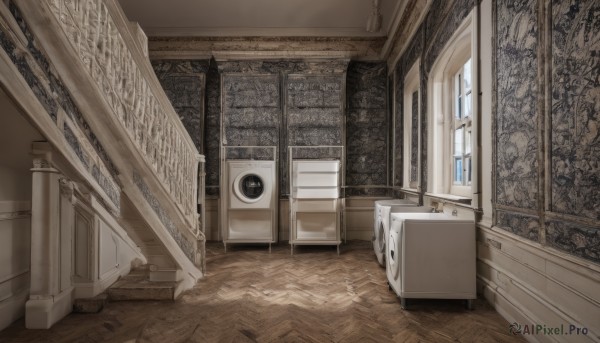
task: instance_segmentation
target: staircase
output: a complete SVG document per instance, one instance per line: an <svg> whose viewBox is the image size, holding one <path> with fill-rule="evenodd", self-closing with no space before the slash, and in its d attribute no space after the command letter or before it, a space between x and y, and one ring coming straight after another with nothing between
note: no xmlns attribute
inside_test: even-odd
<svg viewBox="0 0 600 343"><path fill-rule="evenodd" d="M15 0L37 41L66 88L72 95L76 106L81 110L82 120L93 134L100 148L111 160L118 177L121 205L117 203L112 214L139 247L151 266L143 270L137 270L111 287L111 298L133 299L137 297L126 290L137 290L141 294L138 298L174 299L183 289L191 288L203 275L203 263L204 239L197 211L199 182L198 171L202 159L156 77L147 56L145 36L138 26L129 22L116 0L47 0L39 1Z"/></svg>

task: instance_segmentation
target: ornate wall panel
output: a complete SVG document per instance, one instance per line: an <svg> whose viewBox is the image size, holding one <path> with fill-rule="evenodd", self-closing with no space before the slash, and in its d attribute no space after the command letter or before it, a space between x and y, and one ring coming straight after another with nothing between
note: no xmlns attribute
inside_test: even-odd
<svg viewBox="0 0 600 343"><path fill-rule="evenodd" d="M222 95L223 144L229 146L279 146L279 174L281 195L286 196L288 192L287 183L287 148L291 145L342 145L344 141L343 131L343 108L345 81L344 75L348 62L344 60L318 61L278 60L266 60L262 61L218 61L218 68L222 75ZM311 151L315 158L319 158L321 151Z"/></svg>
<svg viewBox="0 0 600 343"><path fill-rule="evenodd" d="M419 90L412 92L411 99L411 138L410 161L410 170L409 181L414 182L418 181L418 140L419 128L418 124L419 118Z"/></svg>
<svg viewBox="0 0 600 343"><path fill-rule="evenodd" d="M522 237L536 242L540 240L539 233L540 225L538 216L502 211L497 211L497 221L496 225L501 228Z"/></svg>
<svg viewBox="0 0 600 343"><path fill-rule="evenodd" d="M587 259L600 264L600 230L596 227L590 227L566 221L555 220L546 222L546 240L548 245L569 253L573 255Z"/></svg>
<svg viewBox="0 0 600 343"><path fill-rule="evenodd" d="M387 146L389 125L387 111L387 67L385 63L351 62L348 67L347 80L346 140L347 144L346 171L346 185L350 187L345 195L357 195L376 194L386 195L388 165L387 164ZM361 186L379 186L380 188L361 188Z"/></svg>
<svg viewBox="0 0 600 343"><path fill-rule="evenodd" d="M552 211L600 220L600 57L600 4L596 1L572 1L552 1L552 114L551 118L552 126L551 150L552 158Z"/></svg>
<svg viewBox="0 0 600 343"><path fill-rule="evenodd" d="M533 210L537 210L538 204L538 157L538 108L537 104L538 84L537 67L538 69L537 52L538 47L537 0L527 1L506 2L502 1L497 3L497 82L497 110L496 125L497 129L496 194L498 204Z"/></svg>
<svg viewBox="0 0 600 343"><path fill-rule="evenodd" d="M281 113L281 100L278 75L258 75L224 74L222 79L223 133L223 139L224 145L231 146L277 146L279 142L279 132Z"/></svg>
<svg viewBox="0 0 600 343"><path fill-rule="evenodd" d="M221 90L220 83L220 76L215 62L212 59L206 77L206 102L205 125L205 136L204 143L206 163L206 177L205 181L206 185L206 195L212 197L218 197L219 193L219 174L220 152L220 144L221 140L220 131L221 106L220 95Z"/></svg>
<svg viewBox="0 0 600 343"><path fill-rule="evenodd" d="M156 60L152 62L153 68L166 94L199 152L204 154L204 103L206 76L209 66L209 61L205 60Z"/></svg>

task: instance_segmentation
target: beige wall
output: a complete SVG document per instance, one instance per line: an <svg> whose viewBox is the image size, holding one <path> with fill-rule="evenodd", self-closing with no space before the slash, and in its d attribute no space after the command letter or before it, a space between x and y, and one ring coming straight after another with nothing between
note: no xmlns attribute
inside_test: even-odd
<svg viewBox="0 0 600 343"><path fill-rule="evenodd" d="M31 174L29 170L31 163L31 158L29 154L31 141L37 139L41 139L41 135L24 119L4 93L0 90L0 111L1 115L0 124L0 330L24 315L25 303L29 294L30 269L31 185Z"/></svg>

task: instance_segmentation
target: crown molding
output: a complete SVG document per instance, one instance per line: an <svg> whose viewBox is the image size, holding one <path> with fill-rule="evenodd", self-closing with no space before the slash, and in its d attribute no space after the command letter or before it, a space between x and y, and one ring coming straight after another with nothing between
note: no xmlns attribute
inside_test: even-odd
<svg viewBox="0 0 600 343"><path fill-rule="evenodd" d="M393 38L389 38L381 52L380 59L382 60L386 60L388 64L388 73L392 73L396 64L410 43L426 16L431 6L432 0L428 0L424 1L420 0L408 0L402 12L403 13L394 19L399 21L398 22Z"/></svg>
<svg viewBox="0 0 600 343"><path fill-rule="evenodd" d="M217 28L195 27L146 27L145 31L148 36L159 37L385 37L387 33L380 30L377 32L367 32L364 27L330 28L300 28L278 27L269 27L259 28L255 27L235 28L227 27Z"/></svg>
<svg viewBox="0 0 600 343"><path fill-rule="evenodd" d="M150 37L149 42L150 58L155 59L206 59L215 56L225 56L229 59L271 59L318 58L329 59L344 58L365 61L380 61L380 52L385 40L384 36L371 38L361 37Z"/></svg>

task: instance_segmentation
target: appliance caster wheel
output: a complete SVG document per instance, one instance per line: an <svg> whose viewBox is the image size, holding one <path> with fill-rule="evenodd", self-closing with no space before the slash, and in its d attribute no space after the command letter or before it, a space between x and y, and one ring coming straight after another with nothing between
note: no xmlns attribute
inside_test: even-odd
<svg viewBox="0 0 600 343"><path fill-rule="evenodd" d="M404 310L408 310L408 302L406 298L401 298L401 308Z"/></svg>
<svg viewBox="0 0 600 343"><path fill-rule="evenodd" d="M473 310L473 299L466 299L465 302L465 306L467 310Z"/></svg>

